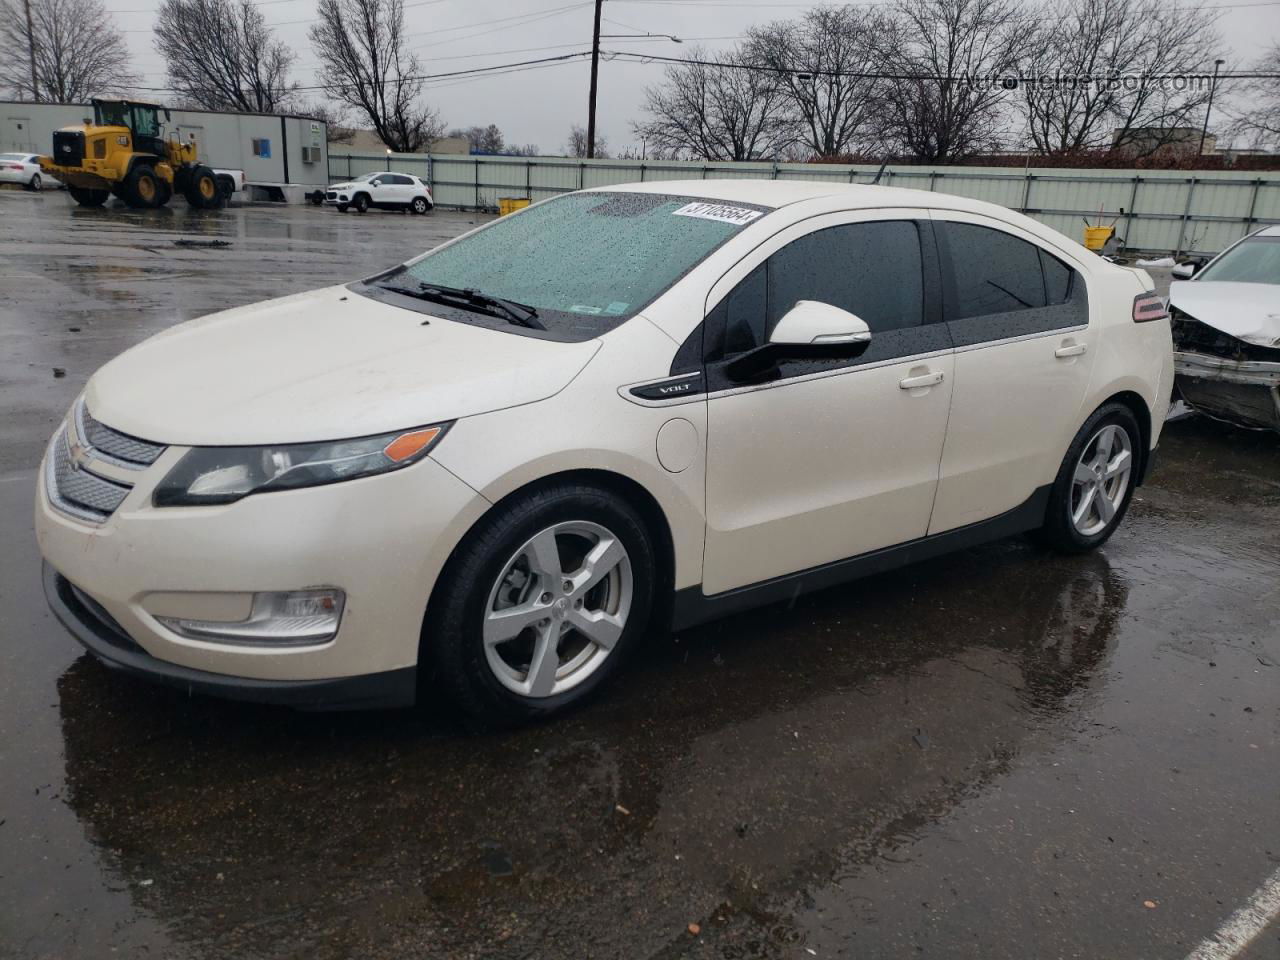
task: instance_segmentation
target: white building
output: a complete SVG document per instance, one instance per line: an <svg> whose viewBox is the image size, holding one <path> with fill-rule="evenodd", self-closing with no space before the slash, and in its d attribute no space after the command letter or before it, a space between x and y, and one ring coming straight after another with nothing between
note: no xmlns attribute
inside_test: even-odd
<svg viewBox="0 0 1280 960"><path fill-rule="evenodd" d="M185 141L195 140L200 160L213 168L242 170L252 199L300 201L305 192L328 185L328 160L326 127L323 121L296 115L273 115L172 109L162 132L166 137L174 133ZM61 104L0 101L0 152L29 151L48 155L52 150L52 133L61 127L78 125L93 116L90 104Z"/></svg>

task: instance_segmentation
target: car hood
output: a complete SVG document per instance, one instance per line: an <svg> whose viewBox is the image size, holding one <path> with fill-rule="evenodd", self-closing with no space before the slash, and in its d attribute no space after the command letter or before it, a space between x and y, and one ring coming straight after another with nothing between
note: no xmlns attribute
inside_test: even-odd
<svg viewBox="0 0 1280 960"><path fill-rule="evenodd" d="M343 287L333 287L230 310L175 326L134 347L102 367L90 380L84 396L91 415L116 429L155 442L180 445L245 445L341 439L392 431L538 401L561 391L585 366L599 348L599 341L564 343L432 317L364 297Z"/></svg>
<svg viewBox="0 0 1280 960"><path fill-rule="evenodd" d="M1280 347L1280 285L1253 283L1205 281L1179 281L1171 284L1169 302L1195 319L1238 339L1257 346Z"/></svg>

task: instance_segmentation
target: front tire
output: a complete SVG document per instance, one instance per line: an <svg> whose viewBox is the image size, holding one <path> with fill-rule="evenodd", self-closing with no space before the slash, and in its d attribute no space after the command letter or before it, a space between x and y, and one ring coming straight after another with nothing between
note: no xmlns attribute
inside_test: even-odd
<svg viewBox="0 0 1280 960"><path fill-rule="evenodd" d="M92 208L101 208L112 193L107 190L84 188L69 185L67 189L71 196L80 206Z"/></svg>
<svg viewBox="0 0 1280 960"><path fill-rule="evenodd" d="M603 489L576 483L561 483L515 497L486 516L455 551L434 591L420 644L420 662L428 668L422 680L433 679L462 711L485 726L502 726L552 715L584 701L615 675L644 634L653 600L656 558L653 542L640 515L629 504Z"/></svg>
<svg viewBox="0 0 1280 960"><path fill-rule="evenodd" d="M1139 458L1143 455L1141 431L1132 410L1120 403L1109 403L1097 410L1084 424L1070 445L1053 486L1044 526L1038 533L1039 539L1052 548L1067 553L1081 553L1097 548L1112 536L1127 512L1138 476Z"/></svg>
<svg viewBox="0 0 1280 960"><path fill-rule="evenodd" d="M346 213L350 207L347 204L339 204L335 207L339 213Z"/></svg>
<svg viewBox="0 0 1280 960"><path fill-rule="evenodd" d="M351 205L358 213L363 214L367 212L370 206L370 201L368 196L364 194L359 194L354 197Z"/></svg>

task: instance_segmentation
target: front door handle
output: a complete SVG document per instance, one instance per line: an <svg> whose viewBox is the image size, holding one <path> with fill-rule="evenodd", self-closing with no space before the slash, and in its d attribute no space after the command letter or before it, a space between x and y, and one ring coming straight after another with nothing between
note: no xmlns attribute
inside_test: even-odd
<svg viewBox="0 0 1280 960"><path fill-rule="evenodd" d="M944 379L944 372L938 371L916 376L908 377L900 381L899 385L901 389L908 390L929 387L942 383Z"/></svg>
<svg viewBox="0 0 1280 960"><path fill-rule="evenodd" d="M1055 357L1061 359L1070 358L1083 355L1087 352L1087 344L1081 343L1076 343L1062 346L1055 350Z"/></svg>

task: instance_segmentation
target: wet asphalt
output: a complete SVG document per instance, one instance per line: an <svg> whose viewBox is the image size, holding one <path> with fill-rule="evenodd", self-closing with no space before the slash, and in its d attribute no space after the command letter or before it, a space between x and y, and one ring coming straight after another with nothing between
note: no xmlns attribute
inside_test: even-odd
<svg viewBox="0 0 1280 960"><path fill-rule="evenodd" d="M80 651L44 608L31 520L35 465L57 421L96 366L154 331L215 310L371 273L456 234L477 219L464 213L341 215L330 209L252 207L223 212L78 210L64 194L0 193L0 629L0 958L411 957L576 958L1185 957L1280 867L1280 438L1189 418L1168 425L1156 472L1111 543L1092 556L1059 557L1012 539L677 635L655 637L635 666L595 704L550 724L499 735L469 734L445 710L324 716L185 697L111 674ZM1273 923L1242 957L1280 958L1280 930Z"/></svg>

